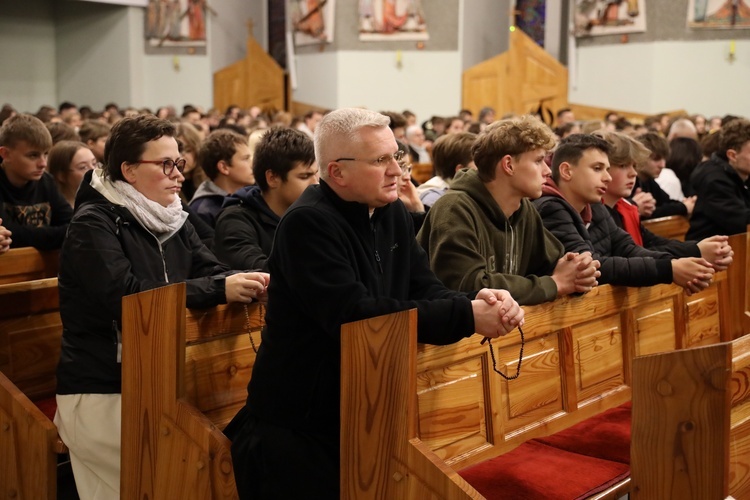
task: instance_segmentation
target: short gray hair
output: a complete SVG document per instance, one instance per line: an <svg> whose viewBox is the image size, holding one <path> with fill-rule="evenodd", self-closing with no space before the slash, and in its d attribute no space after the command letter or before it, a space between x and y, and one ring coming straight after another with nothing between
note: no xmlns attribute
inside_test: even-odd
<svg viewBox="0 0 750 500"><path fill-rule="evenodd" d="M330 162L335 160L335 149L334 145L343 141L356 141L360 130L367 127L374 128L380 128L389 127L390 119L381 113L359 108L342 108L326 114L316 128L314 135L314 144L315 154L320 170L320 177L324 179L328 177L327 167Z"/></svg>
<svg viewBox="0 0 750 500"><path fill-rule="evenodd" d="M418 125L411 125L406 128L405 135L408 141L408 139L409 139L418 133L423 132L422 128Z"/></svg>

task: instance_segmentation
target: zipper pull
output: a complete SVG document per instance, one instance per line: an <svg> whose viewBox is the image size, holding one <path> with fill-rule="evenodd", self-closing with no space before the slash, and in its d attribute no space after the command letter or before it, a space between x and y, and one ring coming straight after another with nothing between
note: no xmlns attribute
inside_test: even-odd
<svg viewBox="0 0 750 500"><path fill-rule="evenodd" d="M380 257L378 252L379 251L375 250L375 257L380 273L383 274L383 270Z"/></svg>

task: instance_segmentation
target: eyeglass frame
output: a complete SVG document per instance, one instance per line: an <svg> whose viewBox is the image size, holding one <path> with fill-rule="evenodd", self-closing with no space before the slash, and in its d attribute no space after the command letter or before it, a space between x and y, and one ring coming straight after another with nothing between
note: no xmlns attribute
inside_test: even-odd
<svg viewBox="0 0 750 500"><path fill-rule="evenodd" d="M379 167L387 167L391 161L395 161L403 173L403 168L401 165L401 161L407 153L399 149L396 153L392 154L383 155L378 158L372 160L368 160L353 158L347 158L345 157L334 160L335 162L346 161L357 161L367 163Z"/></svg>
<svg viewBox="0 0 750 500"><path fill-rule="evenodd" d="M134 163L139 164L143 163L150 164L162 165L163 174L168 177L171 176L175 168L177 169L180 174L182 174L186 166L187 159L183 158L179 158L175 160L169 158L162 160L140 160ZM171 167L167 165L171 162Z"/></svg>

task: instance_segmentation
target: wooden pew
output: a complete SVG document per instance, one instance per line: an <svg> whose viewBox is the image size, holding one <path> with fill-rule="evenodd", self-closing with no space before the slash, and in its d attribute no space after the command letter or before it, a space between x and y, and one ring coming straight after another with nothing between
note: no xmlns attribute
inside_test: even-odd
<svg viewBox="0 0 750 500"><path fill-rule="evenodd" d="M526 308L525 345L521 377L509 383L494 373L487 345L480 345L481 338L474 336L451 346L419 345L418 350L417 390L419 405L419 434L423 442L455 469L459 470L511 450L530 439L549 435L630 400L632 375L631 363L635 356L716 343L723 340L720 310L720 292L727 284L725 273L717 273L715 285L701 293L688 298L678 286L666 285L642 288L598 287L584 296L562 298L554 302ZM509 375L515 374L520 348L520 336L516 333L493 342L498 369Z"/></svg>
<svg viewBox="0 0 750 500"><path fill-rule="evenodd" d="M0 492L3 498L56 499L56 477L57 455L66 449L57 436L56 427L37 405L54 410L54 404L46 404L54 400L56 367L59 356L62 327L59 314L57 277L27 282L0 285L0 397Z"/></svg>
<svg viewBox="0 0 750 500"><path fill-rule="evenodd" d="M678 351L637 358L634 362L633 402L631 456L633 488L632 498L674 498L689 499L724 498L729 494L738 499L750 498L750 419L748 413L750 402L750 335L733 341L701 348Z"/></svg>
<svg viewBox="0 0 750 500"><path fill-rule="evenodd" d="M185 284L176 284L123 298L123 398L121 494L123 498L237 498L228 439L220 431L246 400L246 388L255 357L248 334L254 335L254 342L259 345L262 307L256 304L247 308L237 305L185 312Z"/></svg>
<svg viewBox="0 0 750 500"><path fill-rule="evenodd" d="M642 222L645 228L657 235L665 238L674 239L681 241L685 241L685 237L690 225L689 220L684 216L676 215L674 216L669 216L652 219L643 220Z"/></svg>
<svg viewBox="0 0 750 500"><path fill-rule="evenodd" d="M53 251L41 252L33 248L30 247L26 248L16 248L12 249L0 256L0 284L12 283L56 277L59 263L59 251Z"/></svg>

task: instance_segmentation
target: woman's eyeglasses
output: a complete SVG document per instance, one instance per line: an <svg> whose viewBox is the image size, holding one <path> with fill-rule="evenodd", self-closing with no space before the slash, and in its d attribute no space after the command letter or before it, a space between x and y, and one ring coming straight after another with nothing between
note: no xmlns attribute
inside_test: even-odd
<svg viewBox="0 0 750 500"><path fill-rule="evenodd" d="M179 173L183 172L186 165L186 160L182 158L178 158L177 160L168 159L160 160L140 160L136 163L144 163L151 164L162 165L163 171L165 176L169 177L173 172L176 167Z"/></svg>

